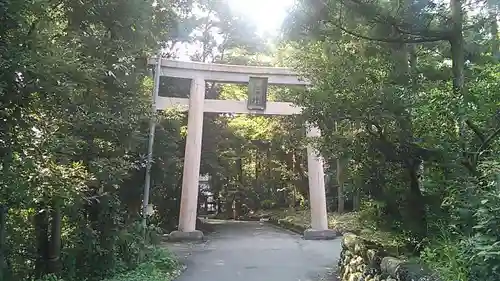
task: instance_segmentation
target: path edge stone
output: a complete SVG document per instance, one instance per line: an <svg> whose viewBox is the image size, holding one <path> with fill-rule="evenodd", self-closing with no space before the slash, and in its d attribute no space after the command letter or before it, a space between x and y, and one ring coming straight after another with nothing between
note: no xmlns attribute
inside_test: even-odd
<svg viewBox="0 0 500 281"><path fill-rule="evenodd" d="M302 235L307 228L301 225L295 224L286 220L282 219L269 218L266 222L283 229Z"/></svg>
<svg viewBox="0 0 500 281"><path fill-rule="evenodd" d="M199 230L196 230L191 232L173 231L167 236L167 240L173 242L194 241L203 241L204 237L204 236L203 232Z"/></svg>
<svg viewBox="0 0 500 281"><path fill-rule="evenodd" d="M337 231L330 229L324 230L306 229L303 234L304 239L307 240L331 240L335 239L339 236Z"/></svg>

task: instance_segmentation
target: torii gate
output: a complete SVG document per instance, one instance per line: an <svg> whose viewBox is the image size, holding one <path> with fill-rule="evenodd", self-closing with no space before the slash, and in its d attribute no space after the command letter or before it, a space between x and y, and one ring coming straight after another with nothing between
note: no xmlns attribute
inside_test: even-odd
<svg viewBox="0 0 500 281"><path fill-rule="evenodd" d="M203 123L204 112L225 113L237 113L273 115L292 115L301 113L301 109L288 102L270 102L264 101L264 107L259 110L250 110L247 101L229 100L205 100L205 82L215 82L239 84L248 84L251 79L267 79L267 83L271 85L294 85L307 86L307 82L301 81L291 69L283 68L214 64L168 60L162 60L160 56L156 59L150 59L148 63L156 67L153 103L153 110L161 110L175 107L188 112L188 123L184 162L179 224L178 230L170 234L171 239L178 240L193 240L202 239L203 233L195 228L197 215L198 187L201 158ZM304 231L304 238L309 240L330 239L336 237L336 232L328 229L323 163L323 159L310 144L307 148L308 173L311 215L311 229ZM184 98L162 97L158 96L159 80L160 76L191 79L190 95L189 99ZM320 137L320 132L318 128L308 126L307 137ZM150 147L152 147L153 133L150 137ZM145 185L149 186L149 176L147 176ZM145 205L148 199L145 191Z"/></svg>

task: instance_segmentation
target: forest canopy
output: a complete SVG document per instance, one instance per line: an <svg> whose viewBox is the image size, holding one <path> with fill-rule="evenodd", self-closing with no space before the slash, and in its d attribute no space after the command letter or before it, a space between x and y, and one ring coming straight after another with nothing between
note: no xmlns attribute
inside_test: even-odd
<svg viewBox="0 0 500 281"><path fill-rule="evenodd" d="M201 167L201 174L210 174L210 190L218 204L218 212L231 216L233 202L240 216L264 209L308 209L305 122L318 126L323 134L316 144L326 162L328 212L353 213L367 228L391 233L404 244L402 254L419 260L439 273L444 281L498 280L499 270L500 126L500 43L498 26L500 9L499 0L402 1L380 0L297 0L286 19L279 37L260 34L251 20L231 9L226 1L198 0L131 1L5 0L0 2L0 193L0 280L31 280L100 281L138 268L143 262L152 259L170 260L169 268L175 269L175 262L151 249L158 235L177 228L183 169L187 114L173 110L151 113L152 69L146 61L159 53L164 59L178 59L185 45L195 46L188 58L194 62L291 67L312 85L303 89L270 86L268 100L293 102L304 108L303 115L291 117L205 114ZM156 123L150 201L155 210L143 230L141 209L148 150L149 124L152 119ZM247 99L247 85L207 83L206 99ZM163 77L160 81L160 96L189 97L189 82Z"/></svg>

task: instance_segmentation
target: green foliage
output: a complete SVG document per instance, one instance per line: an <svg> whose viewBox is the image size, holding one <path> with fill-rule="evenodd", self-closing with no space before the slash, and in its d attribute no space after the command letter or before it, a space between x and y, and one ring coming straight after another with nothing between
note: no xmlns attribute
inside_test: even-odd
<svg viewBox="0 0 500 281"><path fill-rule="evenodd" d="M265 200L261 202L261 207L263 210L267 210L275 208L276 204L276 203L271 200Z"/></svg>
<svg viewBox="0 0 500 281"><path fill-rule="evenodd" d="M269 88L269 100L294 101L305 109L301 117L223 116L205 113L201 173L211 174L211 189L222 210L229 211L233 202L240 214L263 208L305 207L308 195L304 122L319 125L323 135L317 144L328 165L328 195L331 209L339 207L341 201L360 212L332 219L330 223L340 228L348 226L376 240L384 240L401 252L419 255L446 279L493 280L500 275L499 238L499 138L500 65L498 61L498 23L490 18L499 17L496 5L489 3L487 13L461 19L444 5L430 1L405 2L334 0L316 2L301 0L291 15L287 35L296 41L285 42L274 60L280 65L292 65L313 84L305 90ZM160 231L176 228L181 188L186 114L170 111L151 115L150 96L152 85L146 60L160 48L174 50L177 43L187 40L202 47L191 56L195 61L270 64L256 59L268 51L268 45L256 35L255 28L219 1L38 1L3 1L0 7L2 50L0 80L0 205L7 210L0 223L0 277L7 280L105 280L168 280L178 266L171 258L148 248L158 241ZM151 197L155 210L145 234L140 224L142 187L144 179L150 119L157 119ZM245 99L246 87L207 84L207 99ZM187 96L186 81L161 80L161 95ZM291 219L307 225L309 217L304 211ZM193 13L193 6L205 13ZM176 57L166 50L163 56ZM486 21L489 28L478 29Z"/></svg>
<svg viewBox="0 0 500 281"><path fill-rule="evenodd" d="M145 250L145 255L143 258L143 262L139 263L134 269L121 273L117 274L111 278L104 279L101 281L168 281L173 280L181 273L181 266L175 258L166 250L162 248L150 247ZM34 280L37 281L56 281L75 280L73 279L62 279L54 275L47 275L39 279Z"/></svg>
<svg viewBox="0 0 500 281"><path fill-rule="evenodd" d="M255 62L254 56L261 53L267 49L263 40L256 33L256 28L244 15L235 13L227 2L214 0L196 0L192 3L204 13L194 13L189 15L189 22L193 23L195 32L190 35L190 41L201 45L201 48L196 49L194 53L190 54L193 61L212 62L219 63L246 64L250 62Z"/></svg>
<svg viewBox="0 0 500 281"><path fill-rule="evenodd" d="M0 204L8 209L0 230L0 274L8 280L16 281L28 279L100 280L140 267L135 271L119 278L161 277L174 267L163 268L157 263L141 263L147 256L147 246L159 242L159 232L175 229L177 222L181 190L186 114L172 111L151 115L150 102L152 83L146 61L160 48L174 50L177 43L187 41L201 44L203 49L193 55L194 60L241 63L255 60L256 54L266 50L268 46L255 34L255 27L233 13L226 4L218 1L110 1L86 2L41 0L37 1L4 1L0 7L0 17L5 24L0 29L2 41L0 97L2 126L0 133ZM265 206L292 205L306 194L303 145L296 138L301 138L300 120L213 116L207 114L203 144L202 173L211 173L213 180L213 190L222 204L236 199L243 213L260 208L262 200L269 199ZM153 117L157 121L152 170L151 202L155 210L149 221L150 229L144 234L140 224L142 187L144 183L149 122ZM229 89L213 84L207 87L207 98L219 96L244 97L246 89L237 86ZM162 96L186 85L180 82L162 79ZM256 145L255 140L270 143L269 148ZM193 6L202 10L210 16L192 12ZM289 93L273 89L272 97ZM163 55L167 57L176 55L166 50ZM216 35L223 37L223 43L217 40ZM271 160L270 154L279 155Z"/></svg>
<svg viewBox="0 0 500 281"><path fill-rule="evenodd" d="M65 281L64 279L60 279L60 278L52 274L44 276L40 279L34 280L37 281Z"/></svg>
<svg viewBox="0 0 500 281"><path fill-rule="evenodd" d="M145 258L146 261L140 264L133 270L120 274L108 279L102 281L168 281L173 280L180 274L181 266L174 257L164 249L158 248L149 249L149 252Z"/></svg>
<svg viewBox="0 0 500 281"><path fill-rule="evenodd" d="M304 114L308 121L319 126L323 132L320 147L330 167L335 166L336 160L347 162L328 175L345 177L341 182L359 194L361 220L370 230L390 232L404 242L404 253L420 256L446 280L496 280L500 274L498 255L499 234L497 209L500 141L499 112L500 88L498 82L498 42L498 8L491 4L485 8L487 13L477 14L461 1L450 1L451 6L458 8L452 11L441 2L429 1L404 2L336 0L317 2L301 0L291 13L286 28L289 40L284 47L287 53L284 62L297 68L312 84L306 93L296 96L295 101L304 107ZM488 30L479 30L472 26L483 26L483 21L488 22Z"/></svg>
<svg viewBox="0 0 500 281"><path fill-rule="evenodd" d="M420 257L425 263L431 265L433 270L439 273L443 280L468 281L470 275L467 255L470 254L464 252L459 241L449 237L445 230L443 231L443 235L434 240L433 242L422 251Z"/></svg>
<svg viewBox="0 0 500 281"><path fill-rule="evenodd" d="M8 210L5 223L0 226L0 277L12 281L54 277L43 277L49 274L68 280L98 280L137 266L140 262L149 241L145 240L140 225L136 223L138 218L144 172L144 157L150 117L150 90L147 83L148 68L146 61L168 38L169 27L177 25L178 15L171 4L180 9L183 4L160 1L101 1L97 2L43 1L3 1L0 10L1 20L9 23L0 28L2 42L0 95L2 126L0 133L0 204ZM172 147L163 158L177 159L177 147Z"/></svg>

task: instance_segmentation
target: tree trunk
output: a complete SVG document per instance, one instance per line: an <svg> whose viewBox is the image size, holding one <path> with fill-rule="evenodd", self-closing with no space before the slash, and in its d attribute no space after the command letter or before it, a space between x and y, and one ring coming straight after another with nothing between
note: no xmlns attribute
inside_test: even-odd
<svg viewBox="0 0 500 281"><path fill-rule="evenodd" d="M426 214L425 209L425 203L420 188L420 182L418 176L420 165L414 163L420 163L413 151L412 143L414 138L412 123L411 109L408 105L413 99L413 95L417 90L416 88L415 77L411 77L416 71L417 56L413 45L403 44L398 50L398 58L395 69L398 78L396 82L407 87L409 94L405 97L402 112L398 112L400 129L399 136L400 150L399 157L408 173L408 179L410 188L409 193L409 206L406 208L411 215L411 222L408 223L415 225L413 227L421 240L425 237L427 230ZM411 1L405 1L401 10L402 13L407 13ZM406 35L400 34L404 37Z"/></svg>
<svg viewBox="0 0 500 281"><path fill-rule="evenodd" d="M338 202L338 206L337 210L339 214L344 213L344 207L345 203L344 196L344 189L343 191L344 186L343 177L342 175L343 171L342 164L340 159L337 159L336 162L337 170L336 172L338 189L337 192Z"/></svg>
<svg viewBox="0 0 500 281"><path fill-rule="evenodd" d="M308 177L302 165L303 165L307 167L307 163L306 162L307 160L302 157L301 151L295 150L294 148L293 153L293 170L296 178L295 182L295 186L296 186L303 197L308 198L309 198L309 194Z"/></svg>
<svg viewBox="0 0 500 281"><path fill-rule="evenodd" d="M364 187L364 179L362 175L360 177L360 168L363 169L362 167L357 166L355 175L354 180L354 185L353 204L353 211L359 211L361 208L361 197L362 191ZM353 125L354 130L357 131L361 128L361 124L360 121L356 121Z"/></svg>
<svg viewBox="0 0 500 281"><path fill-rule="evenodd" d="M220 195L219 195L216 200L217 204L216 208L217 208L216 214L218 215L222 213L223 211L222 205L220 197Z"/></svg>
<svg viewBox="0 0 500 281"><path fill-rule="evenodd" d="M340 156L338 156L336 160L336 170L337 190L337 210L339 214L344 213L345 200L344 195L344 186L343 175L344 171L343 170L343 166L341 162ZM335 132L338 133L339 131L337 121L335 124Z"/></svg>
<svg viewBox="0 0 500 281"><path fill-rule="evenodd" d="M242 207L241 196L237 196L235 199L234 208L234 219L237 220L243 215L243 211L242 213L243 208Z"/></svg>
<svg viewBox="0 0 500 281"><path fill-rule="evenodd" d="M2 281L6 280L7 271L6 250L6 235L7 211L7 207L3 205L0 205L0 281Z"/></svg>
<svg viewBox="0 0 500 281"><path fill-rule="evenodd" d="M53 204L51 218L52 216L51 225L51 234L48 252L47 267L47 272L56 274L60 272L62 268L60 256L61 254L61 226L62 228L61 221L62 219L60 202L56 199Z"/></svg>
<svg viewBox="0 0 500 281"><path fill-rule="evenodd" d="M492 38L491 40L492 56L498 60L500 59L500 40L498 36L498 12L499 14L498 7L496 1L490 0L488 2L488 9L490 21L490 34Z"/></svg>
<svg viewBox="0 0 500 281"><path fill-rule="evenodd" d="M425 205L425 201L420 189L420 186L418 177L419 163L414 163L414 161L410 161L407 165L407 169L409 177L410 183L410 191L408 200L408 204L412 207L407 209L410 211L410 223L413 224L412 230L416 234L420 241L427 236L427 225Z"/></svg>
<svg viewBox="0 0 500 281"><path fill-rule="evenodd" d="M361 196L360 187L356 186L355 189L353 196L353 211L359 211L361 206Z"/></svg>
<svg viewBox="0 0 500 281"><path fill-rule="evenodd" d="M466 124L466 109L468 101L465 91L464 84L464 68L465 64L463 30L463 17L461 0L450 0L452 27L452 33L450 41L451 49L453 84L453 92L456 97L460 97L462 101L462 104L459 108L459 133L461 146L464 153L467 149L465 136Z"/></svg>
<svg viewBox="0 0 500 281"><path fill-rule="evenodd" d="M266 162L267 166L266 173L266 178L269 182L271 179L272 164L271 157L272 153L271 152L271 146L269 145L266 150Z"/></svg>
<svg viewBox="0 0 500 281"><path fill-rule="evenodd" d="M47 210L40 204L35 215L34 220L34 227L36 239L37 256L35 264L35 275L39 278L46 274L47 270L47 262L49 242L48 238L49 223Z"/></svg>
<svg viewBox="0 0 500 281"><path fill-rule="evenodd" d="M255 181L257 184L258 186L260 175L260 151L258 147L256 148L255 161Z"/></svg>
<svg viewBox="0 0 500 281"><path fill-rule="evenodd" d="M99 234L99 246L103 252L99 257L98 263L106 266L106 268L114 268L116 261L114 257L115 234L115 224L112 217L113 215L112 213L114 208L111 201L111 196L107 195L102 195L99 201L94 201L91 203L93 212L92 221L94 228Z"/></svg>
<svg viewBox="0 0 500 281"><path fill-rule="evenodd" d="M354 185L353 204L353 211L359 211L361 207L361 191L363 187L363 178L358 175L354 178Z"/></svg>
<svg viewBox="0 0 500 281"><path fill-rule="evenodd" d="M240 158L236 160L237 168L238 166L238 180L242 185L243 183L243 158Z"/></svg>

